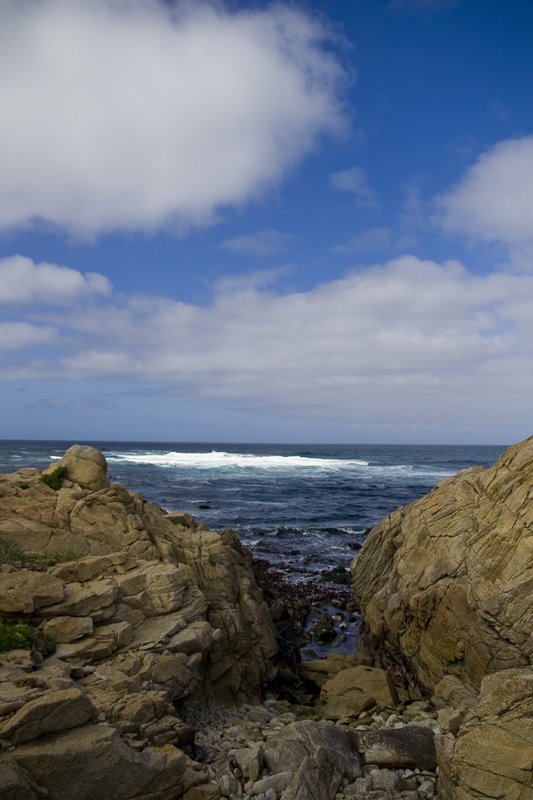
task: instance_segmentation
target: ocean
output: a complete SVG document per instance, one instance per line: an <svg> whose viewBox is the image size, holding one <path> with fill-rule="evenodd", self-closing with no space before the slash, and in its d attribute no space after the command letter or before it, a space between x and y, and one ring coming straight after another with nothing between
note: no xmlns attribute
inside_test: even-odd
<svg viewBox="0 0 533 800"><path fill-rule="evenodd" d="M108 462L110 480L120 484L169 510L185 510L215 530L233 528L256 557L264 559L295 581L316 577L322 570L340 566L347 568L371 528L389 512L420 497L445 478L466 467L491 465L504 450L504 446L313 445L144 442L107 442L86 442L102 450ZM1 441L0 446L0 472L11 472L23 466L44 467L61 456L72 442L48 441Z"/></svg>

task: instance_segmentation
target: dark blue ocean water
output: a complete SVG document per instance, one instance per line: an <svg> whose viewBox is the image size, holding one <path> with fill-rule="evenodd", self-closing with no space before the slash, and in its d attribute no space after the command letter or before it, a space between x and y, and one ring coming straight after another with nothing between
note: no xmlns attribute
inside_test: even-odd
<svg viewBox="0 0 533 800"><path fill-rule="evenodd" d="M293 575L307 577L326 567L341 565L347 567L371 527L390 511L423 495L445 478L466 467L491 465L504 450L503 446L305 445L107 442L84 442L100 448L107 458L111 482L119 483L170 510L186 510L213 529L234 528L258 557L266 558L282 569L286 567ZM24 466L44 467L59 457L72 442L2 441L0 445L0 472L10 472Z"/></svg>

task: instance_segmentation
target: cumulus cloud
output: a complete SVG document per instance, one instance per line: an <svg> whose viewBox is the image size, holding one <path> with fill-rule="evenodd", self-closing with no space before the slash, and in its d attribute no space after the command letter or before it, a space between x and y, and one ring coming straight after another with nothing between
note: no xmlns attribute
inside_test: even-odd
<svg viewBox="0 0 533 800"><path fill-rule="evenodd" d="M147 0L68 0L5 0L0 5L0 72L2 76L2 124L0 128L0 227L7 228L43 221L83 236L116 229L154 229L164 226L186 227L212 223L225 206L243 204L280 179L286 171L313 148L323 133L339 132L346 122L340 100L344 73L326 43L327 33L319 21L295 8L282 5L230 12L221 3Z"/></svg>
<svg viewBox="0 0 533 800"><path fill-rule="evenodd" d="M290 234L284 233L270 229L227 239L220 243L219 248L229 252L244 256L263 257L267 257L278 254L285 251L289 245L293 242L295 237Z"/></svg>
<svg viewBox="0 0 533 800"><path fill-rule="evenodd" d="M376 194L373 188L369 185L367 176L364 169L356 166L351 168L334 173L330 177L330 183L331 187L339 191L347 192L353 195L359 205L372 208L377 206Z"/></svg>
<svg viewBox="0 0 533 800"><path fill-rule="evenodd" d="M533 386L533 275L498 273L473 276L458 262L437 263L406 256L359 271L304 292L278 294L255 285L226 285L206 308L165 298L132 297L120 303L109 297L106 307L54 314L54 321L72 336L82 333L83 347L72 347L36 370L34 375L76 378L118 378L142 382L159 382L179 388L181 396L210 398L238 404L240 408L307 415L316 419L333 418L352 423L379 421L428 424L476 424L479 419L496 421L509 413L518 424L528 424ZM29 374L20 358L12 366L12 375Z"/></svg>
<svg viewBox="0 0 533 800"><path fill-rule="evenodd" d="M0 322L0 349L9 350L13 350L24 349L33 346L40 346L52 344L57 340L57 332L54 328L47 326L37 326L22 322Z"/></svg>
<svg viewBox="0 0 533 800"><path fill-rule="evenodd" d="M441 212L440 223L446 230L463 233L485 241L502 243L513 253L528 253L533 256L533 135L502 141L482 154L459 182L437 200ZM533 268L533 260L528 265Z"/></svg>
<svg viewBox="0 0 533 800"><path fill-rule="evenodd" d="M91 272L84 274L70 268L50 263L36 263L29 258L19 255L16 255L0 259L0 305L45 304L63 306L87 297L110 294L111 285L107 278L100 274Z"/></svg>

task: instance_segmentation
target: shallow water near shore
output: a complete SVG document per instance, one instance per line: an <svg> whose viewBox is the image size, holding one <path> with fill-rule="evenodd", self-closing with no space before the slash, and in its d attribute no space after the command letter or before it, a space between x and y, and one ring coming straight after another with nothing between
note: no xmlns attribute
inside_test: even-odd
<svg viewBox="0 0 533 800"><path fill-rule="evenodd" d="M466 467L492 465L505 448L496 446L316 445L86 441L102 450L108 461L110 481L120 484L169 510L186 510L213 529L233 528L257 557L266 559L293 581L306 580L338 565L347 568L365 539L369 529L388 513L428 492L440 481ZM0 446L0 472L10 472L25 466L43 467L61 456L73 441L1 441Z"/></svg>

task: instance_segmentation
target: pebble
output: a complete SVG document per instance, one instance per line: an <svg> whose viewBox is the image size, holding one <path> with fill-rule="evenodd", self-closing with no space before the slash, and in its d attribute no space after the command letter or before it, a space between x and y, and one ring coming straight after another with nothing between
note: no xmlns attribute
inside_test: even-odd
<svg viewBox="0 0 533 800"><path fill-rule="evenodd" d="M429 780L425 779L420 784L418 789L418 793L419 797L425 800L431 800L431 798L434 798L435 792L435 788L433 783Z"/></svg>

